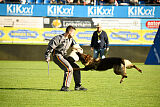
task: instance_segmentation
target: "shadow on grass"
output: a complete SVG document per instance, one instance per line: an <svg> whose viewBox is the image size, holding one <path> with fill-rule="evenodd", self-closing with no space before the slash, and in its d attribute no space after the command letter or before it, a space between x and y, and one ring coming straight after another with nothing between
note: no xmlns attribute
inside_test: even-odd
<svg viewBox="0 0 160 107"><path fill-rule="evenodd" d="M58 89L44 89L32 88L0 88L0 90L32 90L45 91L61 91Z"/></svg>
<svg viewBox="0 0 160 107"><path fill-rule="evenodd" d="M2 70L7 70L5 69L11 70L9 69L13 70L15 69L18 70L47 70L47 68L42 69L40 68L0 68ZM59 69L49 69L52 70L61 70Z"/></svg>

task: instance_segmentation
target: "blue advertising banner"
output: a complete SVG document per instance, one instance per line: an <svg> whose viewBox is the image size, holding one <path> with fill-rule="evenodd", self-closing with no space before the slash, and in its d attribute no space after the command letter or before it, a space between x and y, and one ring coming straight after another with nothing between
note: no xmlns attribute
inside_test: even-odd
<svg viewBox="0 0 160 107"><path fill-rule="evenodd" d="M17 4L0 4L0 15L3 16L11 15L12 16L31 16L50 17L87 17L96 18L96 17L100 18L101 17L106 18L110 17L108 18L160 18L160 6L86 6L68 5L35 5Z"/></svg>

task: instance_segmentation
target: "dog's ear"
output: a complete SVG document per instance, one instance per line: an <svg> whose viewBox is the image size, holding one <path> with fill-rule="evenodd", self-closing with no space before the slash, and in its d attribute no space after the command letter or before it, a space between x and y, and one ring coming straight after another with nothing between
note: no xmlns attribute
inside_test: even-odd
<svg viewBox="0 0 160 107"><path fill-rule="evenodd" d="M78 54L79 60L83 61L81 60L84 60L81 53L80 52L76 52L77 56Z"/></svg>
<svg viewBox="0 0 160 107"><path fill-rule="evenodd" d="M76 53L79 57L79 59L82 63L83 64L87 63L86 62L84 56L86 54L81 54L80 52L76 52Z"/></svg>

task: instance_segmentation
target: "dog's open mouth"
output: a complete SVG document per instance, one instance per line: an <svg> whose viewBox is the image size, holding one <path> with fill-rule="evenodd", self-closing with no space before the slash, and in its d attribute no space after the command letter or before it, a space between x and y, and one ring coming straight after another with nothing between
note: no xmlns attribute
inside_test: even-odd
<svg viewBox="0 0 160 107"><path fill-rule="evenodd" d="M93 59L91 55L83 54L82 54L78 52L77 53L78 57L79 55L79 59L82 63L82 64L86 66L93 62Z"/></svg>

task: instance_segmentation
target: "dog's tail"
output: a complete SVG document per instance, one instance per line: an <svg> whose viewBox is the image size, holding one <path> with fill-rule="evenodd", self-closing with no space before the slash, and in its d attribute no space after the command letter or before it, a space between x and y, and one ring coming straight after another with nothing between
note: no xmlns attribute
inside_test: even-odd
<svg viewBox="0 0 160 107"><path fill-rule="evenodd" d="M79 70L83 71L87 71L91 69L81 68L73 68L73 71L81 71Z"/></svg>
<svg viewBox="0 0 160 107"><path fill-rule="evenodd" d="M142 70L137 67L134 65L133 64L133 68L137 69L141 74L142 72Z"/></svg>
<svg viewBox="0 0 160 107"><path fill-rule="evenodd" d="M73 71L76 71L83 70L83 68L73 68Z"/></svg>

